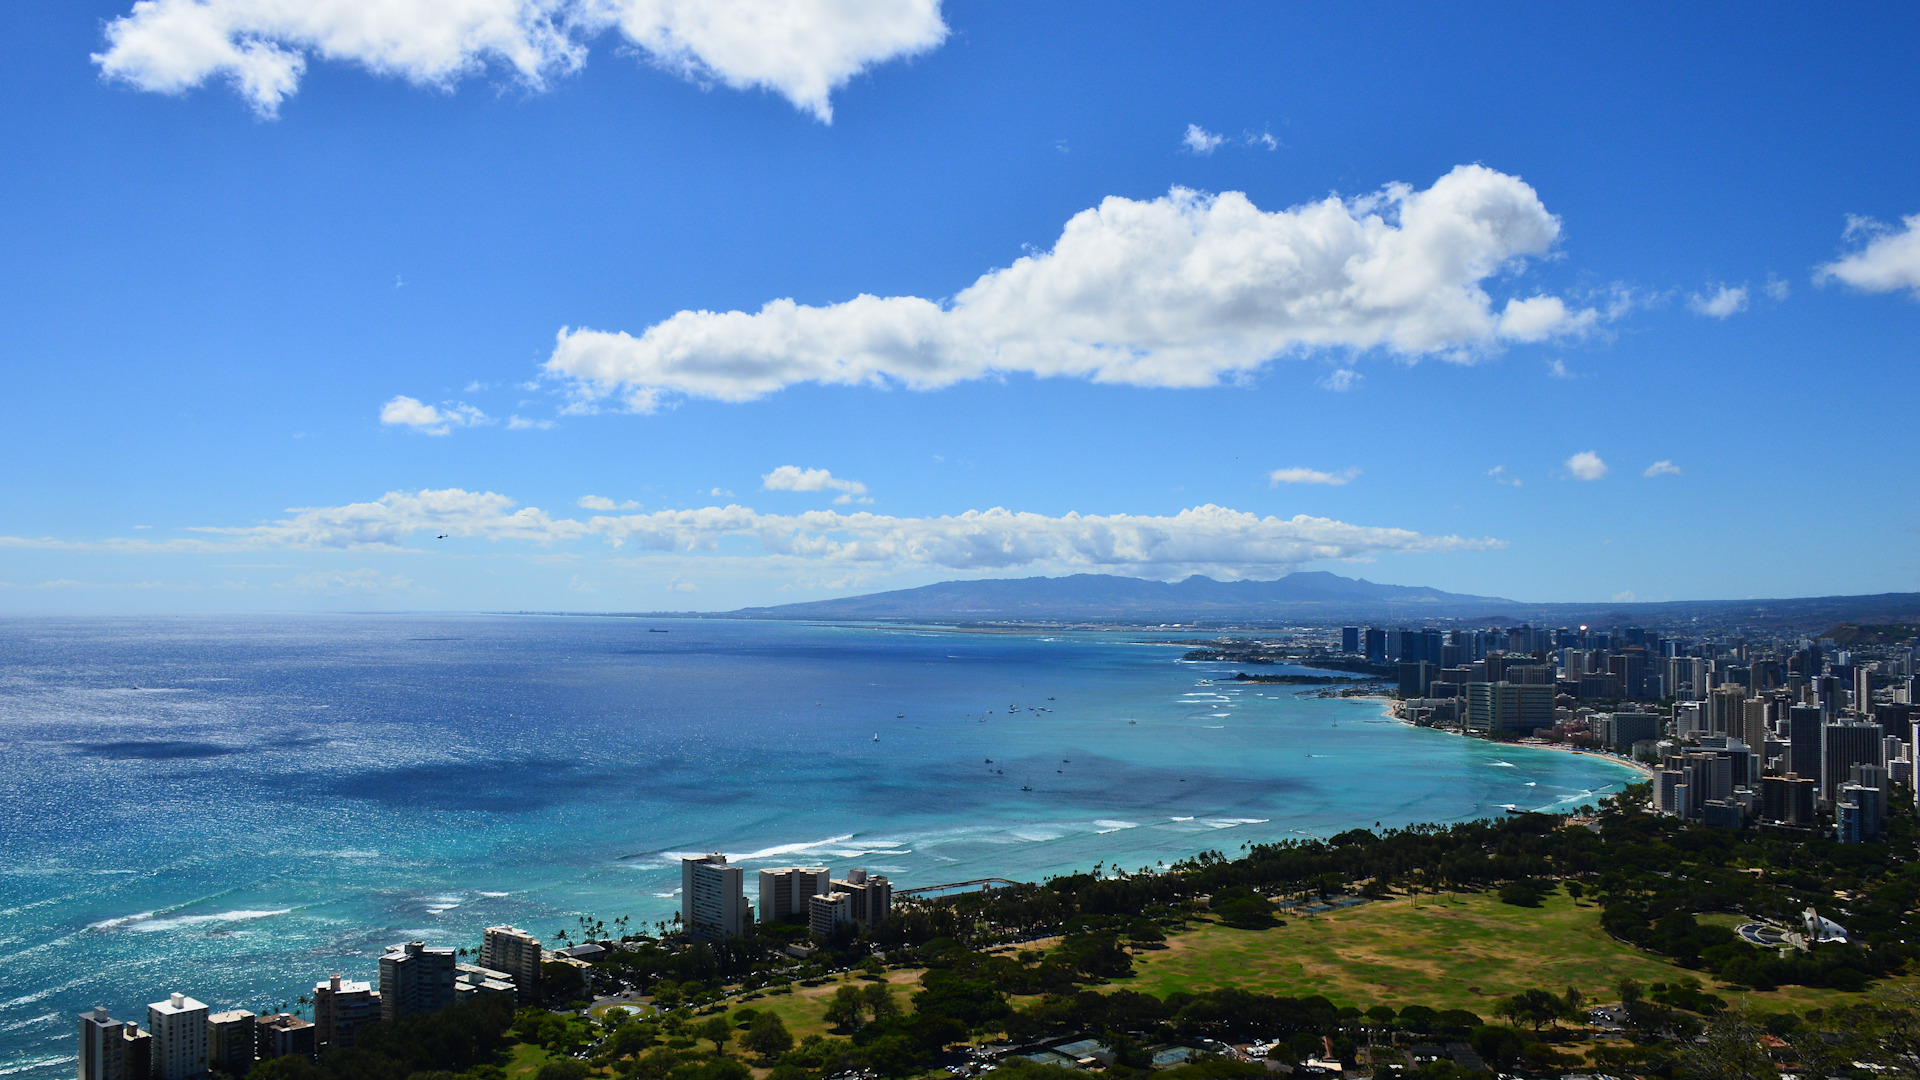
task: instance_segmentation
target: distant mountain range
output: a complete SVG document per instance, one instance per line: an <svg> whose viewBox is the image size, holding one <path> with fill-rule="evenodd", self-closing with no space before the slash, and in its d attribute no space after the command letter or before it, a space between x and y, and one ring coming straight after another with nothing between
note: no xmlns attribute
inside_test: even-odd
<svg viewBox="0 0 1920 1080"><path fill-rule="evenodd" d="M1350 613L1393 613L1410 620L1469 611L1492 613L1521 607L1511 600L1451 593L1430 588L1387 585L1316 571L1295 573L1274 581L1222 581L1198 575L1173 583L1108 575L1083 574L1053 578L989 579L949 581L913 589L736 611L733 616L783 619L1161 622L1202 619L1257 620L1318 615L1343 618Z"/></svg>
<svg viewBox="0 0 1920 1080"><path fill-rule="evenodd" d="M1524 621L1550 625L1675 625L1700 620L1723 626L1746 625L1784 632L1817 633L1844 623L1868 625L1920 623L1920 594L1908 593L1764 600L1572 603L1542 604L1447 592L1431 588L1382 584L1315 570L1266 581L1220 581L1197 575L1172 583L1108 575L962 580L852 597L704 614L708 618L955 623L1106 623L1130 625L1197 622L1244 624L1365 622L1413 626L1427 620L1456 619L1514 624Z"/></svg>

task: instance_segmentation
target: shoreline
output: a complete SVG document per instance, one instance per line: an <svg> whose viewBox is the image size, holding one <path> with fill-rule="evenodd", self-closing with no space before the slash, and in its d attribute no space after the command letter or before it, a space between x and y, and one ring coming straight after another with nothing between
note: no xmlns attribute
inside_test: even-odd
<svg viewBox="0 0 1920 1080"><path fill-rule="evenodd" d="M1581 748L1529 738L1511 743L1501 743L1485 740L1489 746L1514 746L1572 754L1592 758L1628 768L1650 780L1657 775L1657 769L1643 762L1605 752ZM1393 707L1398 703L1392 697L1356 696L1347 700L1364 700L1381 702L1386 717L1404 726L1416 728L1421 727L1399 716ZM1457 729L1433 727L1424 729L1463 738L1472 737Z"/></svg>

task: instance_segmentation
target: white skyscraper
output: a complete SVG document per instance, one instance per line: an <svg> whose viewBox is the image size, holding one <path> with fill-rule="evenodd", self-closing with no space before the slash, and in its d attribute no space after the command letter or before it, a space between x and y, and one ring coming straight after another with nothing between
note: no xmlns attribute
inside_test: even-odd
<svg viewBox="0 0 1920 1080"><path fill-rule="evenodd" d="M711 854L704 857L682 859L682 922L685 933L691 938L711 940L744 935L753 920L753 907L745 900L743 869L727 865L725 855Z"/></svg>
<svg viewBox="0 0 1920 1080"><path fill-rule="evenodd" d="M149 1029L152 1037L152 1074L155 1080L183 1080L204 1075L208 1070L208 1005L179 993L173 993L167 1001L150 1004L148 1008Z"/></svg>

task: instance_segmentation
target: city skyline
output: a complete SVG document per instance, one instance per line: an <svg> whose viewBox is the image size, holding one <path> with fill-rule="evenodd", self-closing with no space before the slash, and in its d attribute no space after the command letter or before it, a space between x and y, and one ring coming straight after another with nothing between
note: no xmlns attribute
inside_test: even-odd
<svg viewBox="0 0 1920 1080"><path fill-rule="evenodd" d="M797 5L786 24L691 20L670 4L480 3L492 21L339 0L291 20L264 3L103 3L9 14L0 127L20 153L5 175L8 521L0 529L0 612L397 609L708 610L819 599L966 578L1077 573L1267 579L1300 569L1535 602L1847 595L1920 590L1920 517L1901 498L1920 295L1920 195L1911 184L1919 111L1902 85L1915 13L1607 10L1204 12L1138 4L1095 24L1064 13L931 4Z"/></svg>

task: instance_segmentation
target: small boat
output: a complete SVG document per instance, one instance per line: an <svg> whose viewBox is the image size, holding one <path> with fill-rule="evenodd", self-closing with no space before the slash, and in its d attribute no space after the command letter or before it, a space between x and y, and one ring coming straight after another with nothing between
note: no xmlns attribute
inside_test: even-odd
<svg viewBox="0 0 1920 1080"><path fill-rule="evenodd" d="M876 742L880 741L879 737L876 732L872 737L872 741Z"/></svg>
<svg viewBox="0 0 1920 1080"><path fill-rule="evenodd" d="M666 629L650 628L648 630L649 633L669 633L670 631Z"/></svg>
<svg viewBox="0 0 1920 1080"><path fill-rule="evenodd" d="M1033 790L1030 786L1026 785L1022 785L1020 791L1031 791Z"/></svg>
<svg viewBox="0 0 1920 1080"><path fill-rule="evenodd" d="M897 714L895 718L904 718L905 714L902 712Z"/></svg>
<svg viewBox="0 0 1920 1080"><path fill-rule="evenodd" d="M985 763L990 764L994 763L992 758L985 759Z"/></svg>

